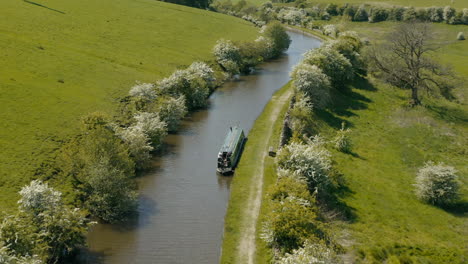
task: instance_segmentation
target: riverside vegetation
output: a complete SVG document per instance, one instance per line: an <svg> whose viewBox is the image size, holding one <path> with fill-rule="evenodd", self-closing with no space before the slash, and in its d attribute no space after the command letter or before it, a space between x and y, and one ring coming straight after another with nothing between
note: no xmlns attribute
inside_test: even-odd
<svg viewBox="0 0 468 264"><path fill-rule="evenodd" d="M228 77L241 72L248 72L251 68L265 60L280 56L289 46L290 40L280 23L271 23L264 28L263 33L256 41L234 43L228 40L219 40L212 51L221 70L215 70L204 62L194 62L188 68L176 71L170 76L155 83L139 83L130 89L129 95L121 100L120 107L117 115L112 117L102 112L92 113L82 118L80 132L78 136L64 144L58 152L56 159L41 170L41 176L51 182L57 184L69 184L73 191L66 194L70 204L83 208L93 216L110 223L125 221L135 211L137 204L136 184L133 180L137 171L145 169L148 165L152 154L156 152L162 147L164 138L168 132L176 132L180 122L188 112L205 107L210 93ZM80 233L73 237L73 241L59 241L65 245L50 246L54 251L40 250L41 243L38 237L29 236L16 232L7 232L12 229L19 230L21 226L36 222L35 218L23 218L23 209L15 215L6 218L0 226L0 240L3 244L2 253L8 258L20 260L24 258L34 257L34 261L52 263L70 257L76 248L83 245L88 223L86 219L62 223L63 228L79 229ZM33 181L29 187L37 198L34 205L40 208L44 207L44 203L57 200L61 194L40 183ZM28 246L19 245L10 237L15 234ZM75 209L76 213L84 216L80 209ZM80 230L77 221L84 226ZM38 230L43 227L38 223ZM35 215L43 216L41 212ZM66 250L59 249L66 246Z"/></svg>

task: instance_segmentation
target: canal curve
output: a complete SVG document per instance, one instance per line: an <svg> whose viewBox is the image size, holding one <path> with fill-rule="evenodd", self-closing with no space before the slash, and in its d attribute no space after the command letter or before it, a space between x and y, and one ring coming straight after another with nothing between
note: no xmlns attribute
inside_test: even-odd
<svg viewBox="0 0 468 264"><path fill-rule="evenodd" d="M290 80L289 73L294 65L300 61L303 53L320 45L320 40L297 32L290 31L291 45L284 57L264 64L254 73L226 83L212 94L209 99L210 105L208 109L191 114L183 123L178 133L167 137L167 147L164 154L154 159L152 169L138 179L140 196L139 200L138 215L131 223L123 226L100 224L93 227L88 236L89 252L84 258L84 263L110 263L115 264L126 263L215 263L219 261L225 215L229 198L230 177L217 176L215 168L217 153L230 126L239 124L247 134L273 94Z"/></svg>

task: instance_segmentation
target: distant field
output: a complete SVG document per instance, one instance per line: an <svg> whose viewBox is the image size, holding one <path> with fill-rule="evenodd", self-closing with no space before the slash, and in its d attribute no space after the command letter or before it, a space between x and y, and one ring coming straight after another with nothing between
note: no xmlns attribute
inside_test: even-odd
<svg viewBox="0 0 468 264"><path fill-rule="evenodd" d="M346 4L344 3L357 4L365 3L372 4L392 5L409 6L418 7L441 6L445 6L449 5L456 8L468 8L468 2L465 0L405 0L376 0L372 1L360 0L312 0L308 2L315 3L325 3ZM249 0L248 2L257 4L261 4L268 1L266 0Z"/></svg>
<svg viewBox="0 0 468 264"><path fill-rule="evenodd" d="M178 67L186 66L195 60L211 60L211 48L219 38L238 40L254 39L257 30L244 20L216 13L150 0L83 0L77 1L65 0L37 0L33 2L16 0L12 1L0 1L0 119L2 123L0 134L0 212L10 208L16 203L16 194L20 187L31 179L34 171L41 162L51 156L51 152L59 146L60 142L73 134L82 115L95 110L113 112L117 98L123 96L136 81L150 82L168 74Z"/></svg>

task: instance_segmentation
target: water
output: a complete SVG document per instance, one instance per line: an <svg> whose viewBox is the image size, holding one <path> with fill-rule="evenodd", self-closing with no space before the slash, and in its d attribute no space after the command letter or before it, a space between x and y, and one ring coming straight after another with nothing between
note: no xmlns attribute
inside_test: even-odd
<svg viewBox="0 0 468 264"><path fill-rule="evenodd" d="M247 133L273 94L289 81L289 73L293 66L299 62L304 52L320 45L319 40L294 32L289 32L292 42L286 56L275 61L264 64L253 74L225 84L210 96L210 107L206 110L194 113L184 122L178 134L168 136L167 141L167 153L154 159L153 169L138 179L139 183L140 198L137 219L125 226L97 225L91 231L88 238L90 253L85 256L87 263L216 263L219 261L225 213L229 197L230 177L218 176L215 171L217 154L230 125L240 125Z"/></svg>

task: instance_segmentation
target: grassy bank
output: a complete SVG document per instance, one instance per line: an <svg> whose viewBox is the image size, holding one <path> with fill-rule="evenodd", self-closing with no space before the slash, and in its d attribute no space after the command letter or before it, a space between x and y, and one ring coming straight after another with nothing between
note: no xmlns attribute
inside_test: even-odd
<svg viewBox="0 0 468 264"><path fill-rule="evenodd" d="M233 179L231 186L231 193L230 200L225 219L225 226L222 251L221 263L246 263L240 260L243 254L247 254L247 252L241 252L240 244L243 236L246 232L247 224L244 220L245 215L249 202L250 190L259 183L255 182L257 172L263 171L263 183L261 191L263 194L265 189L275 182L276 176L275 172L274 159L264 155L268 150L269 146L278 147L283 120L289 104L289 97L291 90L290 84L288 84L275 93L272 99L266 106L262 113L257 119L254 126L249 133L247 142L240 162ZM257 248L255 258L257 263L265 263L270 253L261 242L256 245ZM255 241L259 242L257 234L254 230ZM255 226L259 229L258 224L262 221L256 221ZM265 138L267 134L271 137Z"/></svg>
<svg viewBox="0 0 468 264"><path fill-rule="evenodd" d="M449 0L376 0L372 1L354 0L313 0L309 2L316 3L322 3L326 4L330 3L339 4L361 4L365 3L374 5L379 4L383 6L391 6L395 5L404 6L423 7L436 6L440 6L444 7L448 5L457 8L468 8L467 4L462 0L457 0L453 1ZM250 0L250 2L260 5L266 2L265 0Z"/></svg>
<svg viewBox="0 0 468 264"><path fill-rule="evenodd" d="M337 168L343 175L349 189L341 200L353 210L353 218L346 222L334 221L334 232L341 243L347 247L350 259L365 259L370 263L379 263L391 259L409 263L423 261L430 263L466 263L468 256L466 249L468 233L467 215L468 211L468 168L466 164L468 123L468 107L466 103L468 88L464 82L455 92L460 103L450 102L440 98L432 98L424 93L423 106L414 109L407 107L408 92L384 84L377 80L371 78L367 80L359 80L354 83L348 93L337 93L331 109L317 113L316 120L320 133L330 139L345 121L352 130L351 139L355 146L353 155L334 152L334 160ZM461 201L451 208L440 208L422 203L416 199L413 186L416 172L427 161L443 162L456 168L462 184ZM455 40L456 33L467 29L467 26L452 26L441 24L433 24L436 36L435 40L444 46L436 52L440 61L451 64L456 72L463 78L468 77L465 62L468 58L468 42ZM354 30L373 41L383 41L383 35L391 30L397 23L386 22L373 24L342 21L333 21L344 30Z"/></svg>
<svg viewBox="0 0 468 264"><path fill-rule="evenodd" d="M135 81L152 82L171 73L174 69L184 67L196 60L211 61L211 50L217 40L221 38L236 40L251 40L255 38L257 30L247 22L240 19L202 10L150 0L135 1L131 0L69 1L48 0L39 2L23 1L1 1L0 6L3 15L0 19L0 48L2 52L0 59L0 93L0 117L3 123L0 132L0 144L2 148L0 156L0 211L7 211L16 207L17 191L33 177L35 171L43 161L49 159L62 142L74 134L81 116L94 111L112 112L117 104L118 98L126 94Z"/></svg>

